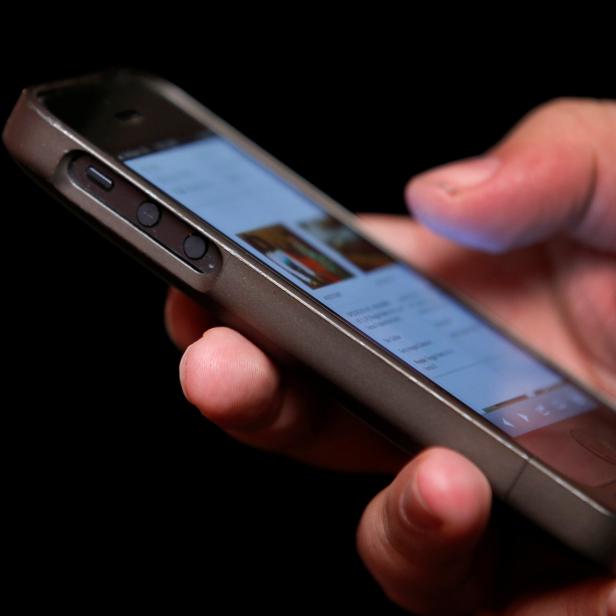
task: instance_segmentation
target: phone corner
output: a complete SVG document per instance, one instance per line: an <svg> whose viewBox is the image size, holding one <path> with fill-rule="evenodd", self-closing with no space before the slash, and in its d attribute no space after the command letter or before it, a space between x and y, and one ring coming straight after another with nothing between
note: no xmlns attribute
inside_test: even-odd
<svg viewBox="0 0 616 616"><path fill-rule="evenodd" d="M4 123L2 130L2 142L4 147L13 159L18 158L19 148L19 144L22 140L20 127L23 127L23 116L25 115L24 102L28 97L27 89L24 87Z"/></svg>

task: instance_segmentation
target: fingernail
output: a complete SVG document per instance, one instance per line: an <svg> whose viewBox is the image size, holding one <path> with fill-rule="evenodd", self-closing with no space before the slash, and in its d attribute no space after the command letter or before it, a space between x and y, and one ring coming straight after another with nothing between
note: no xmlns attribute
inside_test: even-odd
<svg viewBox="0 0 616 616"><path fill-rule="evenodd" d="M607 603L607 607L606 612L607 616L616 616L616 587L614 587L608 597Z"/></svg>
<svg viewBox="0 0 616 616"><path fill-rule="evenodd" d="M442 521L428 505L422 494L420 476L422 469L420 465L416 470L411 480L402 493L400 505L402 518L411 526L423 530L434 530L440 526Z"/></svg>
<svg viewBox="0 0 616 616"><path fill-rule="evenodd" d="M417 183L421 182L439 188L452 195L464 189L478 186L493 177L501 165L501 160L493 156L471 158L441 166L417 177Z"/></svg>

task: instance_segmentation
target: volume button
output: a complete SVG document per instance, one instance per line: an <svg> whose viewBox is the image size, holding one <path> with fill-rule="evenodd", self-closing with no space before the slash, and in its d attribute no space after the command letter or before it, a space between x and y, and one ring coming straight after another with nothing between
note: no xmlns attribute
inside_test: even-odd
<svg viewBox="0 0 616 616"><path fill-rule="evenodd" d="M199 260L204 257L207 252L208 246L207 240L199 235L191 234L184 239L183 248L185 255L192 260Z"/></svg>
<svg viewBox="0 0 616 616"><path fill-rule="evenodd" d="M160 220L161 216L161 212L158 206L152 202L146 201L139 206L136 214L138 222L143 226L149 228L156 226Z"/></svg>

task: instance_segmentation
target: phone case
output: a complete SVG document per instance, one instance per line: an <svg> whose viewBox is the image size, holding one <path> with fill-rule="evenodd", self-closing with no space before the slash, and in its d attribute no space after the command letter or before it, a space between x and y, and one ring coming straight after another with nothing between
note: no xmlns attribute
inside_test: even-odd
<svg viewBox="0 0 616 616"><path fill-rule="evenodd" d="M404 450L412 451L416 445L441 445L455 449L477 464L488 477L495 494L570 546L616 570L616 515L589 497L590 489L584 491L532 456L501 431L449 395L434 388L430 382L361 337L342 320L322 309L281 277L275 275L263 265L241 253L233 243L101 149L91 144L52 114L39 97L42 92L87 80L108 79L105 72L24 89L4 129L3 138L8 151L23 169L65 205L170 283L217 311L225 321L276 353L282 350L313 371L345 398L348 408ZM165 206L202 233L215 248L212 270L207 273L198 273L70 180L67 168L73 151L87 152ZM281 176L327 210L357 229L352 215L327 196L273 158L178 87L154 74L123 68L123 78L143 80L151 88L273 168Z"/></svg>

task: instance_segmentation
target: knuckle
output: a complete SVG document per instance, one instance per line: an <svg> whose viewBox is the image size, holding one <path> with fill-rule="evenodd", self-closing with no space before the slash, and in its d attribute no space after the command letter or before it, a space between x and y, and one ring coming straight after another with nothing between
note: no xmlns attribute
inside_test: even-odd
<svg viewBox="0 0 616 616"><path fill-rule="evenodd" d="M363 515L356 534L356 543L358 551L365 565L389 600L396 604L408 609L411 596L411 589L412 569L407 560L392 544L385 517L382 512L383 504L386 495L384 490L375 497L368 506Z"/></svg>
<svg viewBox="0 0 616 616"><path fill-rule="evenodd" d="M442 576L436 575L433 568L416 555L399 550L392 538L382 506L386 493L387 488L372 500L363 515L356 534L356 544L360 557L388 600L404 609L420 614L445 614L452 616L465 607L461 604L458 608L452 598L457 593L449 591L447 584L443 584Z"/></svg>

